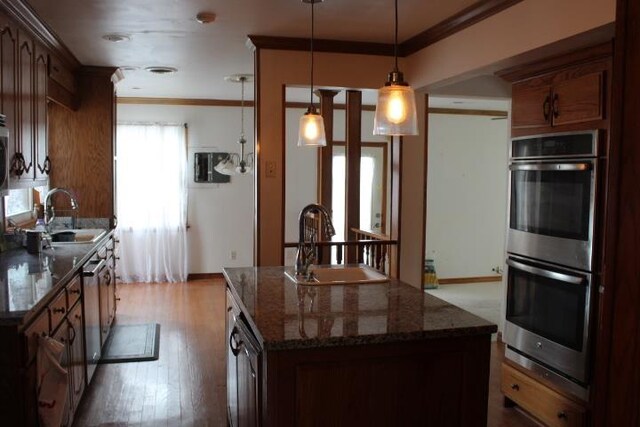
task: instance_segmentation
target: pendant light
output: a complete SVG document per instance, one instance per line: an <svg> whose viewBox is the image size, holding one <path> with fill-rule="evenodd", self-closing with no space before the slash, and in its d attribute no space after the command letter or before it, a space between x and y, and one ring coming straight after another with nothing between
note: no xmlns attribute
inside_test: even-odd
<svg viewBox="0 0 640 427"><path fill-rule="evenodd" d="M387 81L383 87L379 89L375 113L373 134L391 136L418 135L416 105L414 91L404 80L403 73L398 70L398 0L395 0L395 28L394 51L395 63L394 68L388 75Z"/></svg>
<svg viewBox="0 0 640 427"><path fill-rule="evenodd" d="M322 117L313 104L313 76L314 52L313 48L314 36L314 4L322 2L324 0L302 0L302 3L311 3L311 31L310 48L311 60L310 83L310 104L304 115L300 118L298 144L299 147L312 146L326 146L326 140L324 122Z"/></svg>
<svg viewBox="0 0 640 427"><path fill-rule="evenodd" d="M254 156L252 152L245 155L245 146L246 142L244 131L244 101L245 95L244 86L246 82L251 81L253 76L250 74L237 74L225 77L226 81L237 83L241 83L241 129L238 141L240 145L240 153L229 153L213 168L219 173L226 175L233 175L238 174L242 175L249 174L252 169Z"/></svg>

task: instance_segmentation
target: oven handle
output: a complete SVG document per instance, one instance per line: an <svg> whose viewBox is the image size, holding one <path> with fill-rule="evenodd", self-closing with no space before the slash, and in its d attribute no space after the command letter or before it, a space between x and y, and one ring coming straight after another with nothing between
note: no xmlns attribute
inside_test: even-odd
<svg viewBox="0 0 640 427"><path fill-rule="evenodd" d="M586 171L592 169L592 163L537 163L535 164L513 164L509 166L509 170L538 171Z"/></svg>
<svg viewBox="0 0 640 427"><path fill-rule="evenodd" d="M578 276L574 276L553 271L551 271L539 268L522 263L509 259L506 260L507 265L529 273L544 277L569 283L579 285L586 281L586 278Z"/></svg>

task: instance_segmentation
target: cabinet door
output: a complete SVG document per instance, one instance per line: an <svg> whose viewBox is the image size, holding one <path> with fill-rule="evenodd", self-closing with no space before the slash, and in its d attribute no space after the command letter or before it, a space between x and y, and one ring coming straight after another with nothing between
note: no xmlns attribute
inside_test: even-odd
<svg viewBox="0 0 640 427"><path fill-rule="evenodd" d="M34 109L35 119L35 148L34 171L36 179L47 179L50 169L50 163L48 159L47 126L47 108L48 56L44 49L36 47L36 51L34 84L35 83Z"/></svg>
<svg viewBox="0 0 640 427"><path fill-rule="evenodd" d="M0 81L0 112L6 116L6 125L9 131L8 154L11 161L16 152L18 121L18 106L16 102L17 96L17 88L18 84L17 79L17 36L15 27L12 27L8 20L0 21L0 70L1 74Z"/></svg>
<svg viewBox="0 0 640 427"><path fill-rule="evenodd" d="M227 400L228 422L231 427L238 427L238 390L237 351L237 339L238 331L235 327L234 313L229 294L227 292L227 312L226 327L227 347Z"/></svg>
<svg viewBox="0 0 640 427"><path fill-rule="evenodd" d="M107 284L109 279L109 269L105 267L99 272L99 294L100 306L99 310L100 314L100 327L101 347L103 346L108 336L110 330L109 315L109 290Z"/></svg>
<svg viewBox="0 0 640 427"><path fill-rule="evenodd" d="M551 125L551 85L537 79L530 80L513 84L512 91L512 128L526 128L545 127Z"/></svg>
<svg viewBox="0 0 640 427"><path fill-rule="evenodd" d="M257 426L257 422L258 418L257 413L257 391L258 389L257 384L258 380L257 375L257 354L253 353L247 343L246 336L241 335L240 338L242 344L237 359L237 370L238 382L237 386L238 398L238 426L242 427Z"/></svg>
<svg viewBox="0 0 640 427"><path fill-rule="evenodd" d="M69 370L71 374L70 379L70 389L74 406L74 412L78 405L84 391L85 383L85 362L84 339L84 335L82 311L82 306L79 302L68 316L70 336L69 339ZM70 416L70 424L73 420L73 416Z"/></svg>
<svg viewBox="0 0 640 427"><path fill-rule="evenodd" d="M61 365L68 373L69 384L67 400L65 404L64 414L62 418L62 426L71 426L70 414L73 406L72 387L72 371L69 369L70 365L69 331L68 324L65 321L58 329L52 338L66 345L60 361Z"/></svg>
<svg viewBox="0 0 640 427"><path fill-rule="evenodd" d="M554 85L553 106L553 125L560 125L587 122L590 121L603 119L603 110L602 106L603 94L603 72L596 72L560 81Z"/></svg>
<svg viewBox="0 0 640 427"><path fill-rule="evenodd" d="M33 178L33 158L32 154L34 150L34 114L33 110L34 88L34 61L35 57L34 52L33 43L31 39L22 37L22 32L19 35L19 50L18 59L19 69L18 78L19 84L18 99L20 130L18 148L18 152L23 156L23 173L20 177L23 179Z"/></svg>

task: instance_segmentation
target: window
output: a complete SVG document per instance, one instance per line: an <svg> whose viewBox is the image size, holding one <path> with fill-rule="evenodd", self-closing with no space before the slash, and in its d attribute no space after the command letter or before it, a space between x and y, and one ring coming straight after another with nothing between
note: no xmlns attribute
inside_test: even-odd
<svg viewBox="0 0 640 427"><path fill-rule="evenodd" d="M4 197L5 218L18 222L25 221L31 218L33 206L33 202L32 189L30 188L25 189L9 190L9 195Z"/></svg>

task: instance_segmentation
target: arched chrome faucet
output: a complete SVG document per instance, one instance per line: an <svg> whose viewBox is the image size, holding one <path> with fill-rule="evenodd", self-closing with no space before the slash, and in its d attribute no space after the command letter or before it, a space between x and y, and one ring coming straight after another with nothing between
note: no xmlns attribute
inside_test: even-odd
<svg viewBox="0 0 640 427"><path fill-rule="evenodd" d="M45 195L44 202L44 220L45 226L48 226L55 217L55 211L53 206L50 202L51 197L56 193L60 192L64 193L69 196L71 205L71 209L77 212L78 204L73 194L68 190L61 188L53 188ZM72 228L76 229L75 222L75 218L76 217L72 216Z"/></svg>
<svg viewBox="0 0 640 427"><path fill-rule="evenodd" d="M308 213L317 213L322 215L322 220L324 227L325 239L335 235L335 230L332 223L330 214L326 208L318 204L309 204L302 209L299 215L299 240L296 257L295 268L295 275L308 277L310 272L310 267L317 256L317 248L312 234L310 241L306 241L305 234L305 218Z"/></svg>

